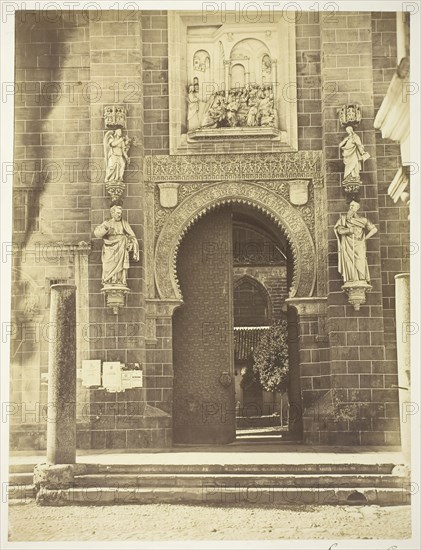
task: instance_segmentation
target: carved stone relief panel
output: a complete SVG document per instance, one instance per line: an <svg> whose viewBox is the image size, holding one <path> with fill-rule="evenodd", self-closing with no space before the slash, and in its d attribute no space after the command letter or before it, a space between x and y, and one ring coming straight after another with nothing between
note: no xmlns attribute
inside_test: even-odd
<svg viewBox="0 0 421 550"><path fill-rule="evenodd" d="M169 47L170 117L170 150L172 155L185 150L186 144L199 149L204 141L244 140L265 139L285 150L295 150L297 146L297 102L285 100L285 90L296 82L295 43L295 26L282 17L282 13L263 14L253 25L238 21L229 12L223 21L201 16L199 12L171 11L168 15Z"/></svg>
<svg viewBox="0 0 421 550"><path fill-rule="evenodd" d="M183 235L198 218L220 204L243 203L254 206L264 212L278 224L289 240L294 259L294 279L290 292L290 296L313 294L317 272L317 295L323 295L325 291L327 238L323 213L325 210L323 180L321 173L322 157L320 152L296 152L298 153L255 155L233 155L155 156L145 158L145 175L150 197L153 202L153 225L149 226L154 249L153 258L155 283L160 298L181 299L175 272L176 252ZM178 203L174 208L162 206L160 187L164 181L177 185ZM291 188L298 186L307 188L301 193L299 202L303 203L304 191L306 196L306 203L293 206L291 199Z"/></svg>

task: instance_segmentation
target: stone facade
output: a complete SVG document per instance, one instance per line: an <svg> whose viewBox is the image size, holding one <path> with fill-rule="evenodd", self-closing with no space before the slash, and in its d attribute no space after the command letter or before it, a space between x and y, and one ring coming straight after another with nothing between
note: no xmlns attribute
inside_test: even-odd
<svg viewBox="0 0 421 550"><path fill-rule="evenodd" d="M78 379L78 446L85 448L167 447L173 444L173 383L183 331L173 327L173 316L181 316L191 288L183 291L183 277L177 272L179 253L201 226L216 224L225 206L254 208L284 235L290 247L287 270L278 290L282 298L273 304L277 311L288 304L291 334L299 348L291 359L299 373L299 411L303 410L303 441L331 444L399 444L394 277L409 268L409 232L407 206L394 204L386 192L399 164L399 146L381 137L372 124L396 66L396 32L395 13L336 12L334 21L311 12L301 12L288 36L294 38L295 80L282 90L284 101L295 101L297 149L265 140L229 140L190 145L175 155L169 145L178 125L170 121L170 74L175 52L170 52L168 33L174 14L163 11L131 12L124 22L116 11L102 11L97 21L78 11L41 21L27 11L16 18L16 82L19 92L15 96L15 168L14 187L15 213L12 323L11 400L17 404L12 418L11 448L44 447L46 419L42 411L47 399L48 340L45 335L48 317L50 283L63 282L77 285L77 357L79 369L84 358L142 364L144 387L117 393L85 388ZM129 294L117 317L107 306L101 288L101 240L93 236L93 229L109 217L110 202L104 188L104 106L115 104L127 106L127 134L137 139L130 151L131 163L126 169L123 211L140 244L140 261L129 266ZM360 104L363 118L357 131L370 158L364 165L361 199L362 211L380 230L367 244L372 290L359 311L355 311L341 288L334 224L349 207L342 187L343 165L339 145L345 134L336 111L344 104ZM295 204L290 189L303 189L303 180L308 193L305 204ZM164 182L172 184L174 204L161 202ZM203 271L200 291L205 299L212 286ZM202 347L191 357L198 362Z"/></svg>

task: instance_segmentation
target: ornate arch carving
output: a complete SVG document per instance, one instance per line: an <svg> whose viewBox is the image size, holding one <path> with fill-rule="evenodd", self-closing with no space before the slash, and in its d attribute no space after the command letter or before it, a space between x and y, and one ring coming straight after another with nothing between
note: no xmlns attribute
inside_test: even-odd
<svg viewBox="0 0 421 550"><path fill-rule="evenodd" d="M195 222L208 212L221 205L233 203L245 204L256 208L263 212L283 230L289 242L293 257L293 274L290 297L301 297L313 295L316 276L316 255L313 240L307 227L299 212L280 196L272 191L255 182L234 182L224 183L218 182L204 187L186 198L171 214L167 219L158 237L156 244L154 262L155 280L159 298L167 300L181 300L182 297L176 274L176 261L178 248L184 235Z"/></svg>

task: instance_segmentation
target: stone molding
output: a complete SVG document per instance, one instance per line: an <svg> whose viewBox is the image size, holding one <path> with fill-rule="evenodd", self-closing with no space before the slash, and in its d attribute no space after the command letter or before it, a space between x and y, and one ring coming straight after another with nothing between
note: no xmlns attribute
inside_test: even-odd
<svg viewBox="0 0 421 550"><path fill-rule="evenodd" d="M144 174L146 182L205 182L228 181L267 180L292 179L311 179L315 188L323 186L323 157L321 151L301 151L297 152L253 154L207 155L158 155L145 157Z"/></svg>
<svg viewBox="0 0 421 550"><path fill-rule="evenodd" d="M296 297L286 299L286 303L296 309L299 316L307 315L312 316L327 315L327 297L308 297L300 298Z"/></svg>
<svg viewBox="0 0 421 550"><path fill-rule="evenodd" d="M233 181L227 184L216 183L205 186L187 197L167 218L157 240L155 249L154 266L155 281L159 297L164 300L181 300L182 298L176 274L176 262L177 252L184 234L200 218L208 212L221 205L237 203L253 206L263 212L283 230L290 244L292 252L294 265L294 273L290 293L291 297L298 296L311 296L314 291L316 276L316 253L314 243L308 227L299 212L286 200L279 195L257 183L244 181L240 182Z"/></svg>

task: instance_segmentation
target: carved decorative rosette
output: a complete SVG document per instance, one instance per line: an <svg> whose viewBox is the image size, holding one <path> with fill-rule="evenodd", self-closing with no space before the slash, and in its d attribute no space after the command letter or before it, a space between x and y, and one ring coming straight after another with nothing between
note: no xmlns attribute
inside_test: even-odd
<svg viewBox="0 0 421 550"><path fill-rule="evenodd" d="M216 183L204 186L190 195L176 208L167 216L157 240L154 261L155 280L159 295L161 299L182 299L181 293L176 274L176 261L178 248L184 235L193 224L204 215L219 206L226 204L238 203L253 206L263 212L283 230L290 244L293 257L294 267L293 279L290 291L290 297L299 296L309 296L313 294L316 276L316 255L314 243L307 225L297 209L290 205L286 199L261 184L244 182Z"/></svg>

